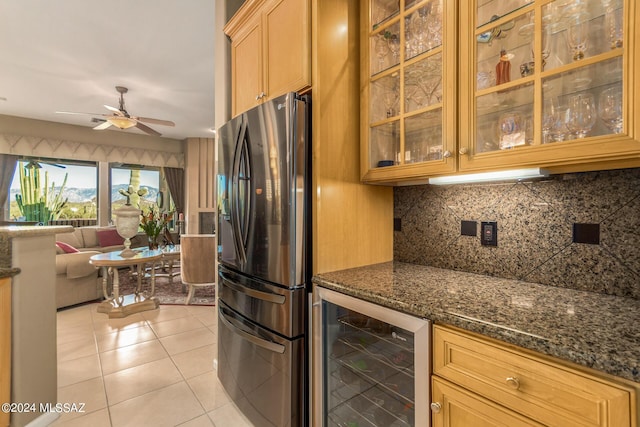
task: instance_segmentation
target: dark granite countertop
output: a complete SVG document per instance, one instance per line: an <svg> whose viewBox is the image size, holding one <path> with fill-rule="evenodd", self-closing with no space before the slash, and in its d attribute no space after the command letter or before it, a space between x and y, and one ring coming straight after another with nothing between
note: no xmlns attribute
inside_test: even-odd
<svg viewBox="0 0 640 427"><path fill-rule="evenodd" d="M27 237L65 233L73 232L73 227L68 225L58 226L0 226L0 235L5 235L9 237Z"/></svg>
<svg viewBox="0 0 640 427"><path fill-rule="evenodd" d="M8 277L12 277L20 273L20 269L18 268L1 268L0 266L0 279L6 278Z"/></svg>
<svg viewBox="0 0 640 427"><path fill-rule="evenodd" d="M0 268L8 268L12 266L12 239L21 238L29 238L53 235L61 233L69 233L74 231L73 227L68 225L60 226L39 226L23 225L19 226L13 225L8 226L0 226Z"/></svg>
<svg viewBox="0 0 640 427"><path fill-rule="evenodd" d="M390 262L323 274L313 277L314 284L400 311L441 323L455 326L630 380L640 383L640 300L561 288L405 263Z"/></svg>

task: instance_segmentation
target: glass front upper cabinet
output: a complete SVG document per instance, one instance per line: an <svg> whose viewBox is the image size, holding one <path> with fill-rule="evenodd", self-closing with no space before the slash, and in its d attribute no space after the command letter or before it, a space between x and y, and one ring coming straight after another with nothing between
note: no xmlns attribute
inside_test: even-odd
<svg viewBox="0 0 640 427"><path fill-rule="evenodd" d="M634 103L634 79L638 73L630 59L638 54L629 34L633 20L629 13L635 6L627 0L475 0L472 7L461 9L461 87L459 170L480 170L530 165L554 167L583 162L607 161L628 156L629 150L640 151L639 143L633 139Z"/></svg>
<svg viewBox="0 0 640 427"><path fill-rule="evenodd" d="M361 21L363 38L361 51L363 67L361 76L365 91L362 101L361 131L362 145L361 171L362 179L369 182L387 182L404 181L431 174L451 172L455 170L456 118L456 2L447 0L370 0L368 6L363 8Z"/></svg>

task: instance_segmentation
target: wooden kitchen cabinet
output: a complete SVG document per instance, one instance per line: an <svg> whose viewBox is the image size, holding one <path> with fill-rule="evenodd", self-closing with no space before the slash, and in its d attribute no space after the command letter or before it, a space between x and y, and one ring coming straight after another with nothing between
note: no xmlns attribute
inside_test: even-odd
<svg viewBox="0 0 640 427"><path fill-rule="evenodd" d="M640 87L640 54L634 22L640 20L640 9L633 0L583 0L577 1L555 0L493 0L487 1L473 0L470 7L460 9L460 109L459 172L536 166L546 167L554 171L624 167L640 165L640 102L638 94Z"/></svg>
<svg viewBox="0 0 640 427"><path fill-rule="evenodd" d="M311 86L310 59L310 5L308 0L248 0L238 11L225 26L224 31L231 39L232 115L235 116L267 100L291 91L302 91Z"/></svg>
<svg viewBox="0 0 640 427"><path fill-rule="evenodd" d="M554 173L640 166L640 45L634 23L640 21L640 7L632 0L473 0L462 3L452 0L365 0L361 19L361 80L363 88L361 124L361 177L364 182L391 184L423 183L431 176L532 167L543 167ZM441 38L433 37L433 11L442 12ZM415 54L411 46L415 39L420 47ZM440 78L440 86L428 85ZM391 47L398 40L401 48Z"/></svg>
<svg viewBox="0 0 640 427"><path fill-rule="evenodd" d="M11 284L11 278L0 278L0 404L11 402L10 396L11 378ZM9 425L10 412L0 411L0 426L4 427Z"/></svg>
<svg viewBox="0 0 640 427"><path fill-rule="evenodd" d="M566 427L577 426L609 426L630 427L636 425L635 402L636 398L634 389L626 385L573 368L507 345L459 330L438 325L434 327L433 386L432 410L434 426L485 425L481 423L464 424L466 420L478 418L501 420L492 425L541 425ZM507 421L512 418L519 421Z"/></svg>
<svg viewBox="0 0 640 427"><path fill-rule="evenodd" d="M391 183L432 174L452 173L456 167L455 147L457 135L455 124L456 120L456 78L457 2L444 0L369 0L361 2L361 80L363 87L361 122L361 179L373 183Z"/></svg>

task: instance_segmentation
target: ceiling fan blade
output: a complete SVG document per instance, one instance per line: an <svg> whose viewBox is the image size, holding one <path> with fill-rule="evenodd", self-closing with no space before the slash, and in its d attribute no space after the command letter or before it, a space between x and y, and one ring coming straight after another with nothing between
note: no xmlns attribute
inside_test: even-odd
<svg viewBox="0 0 640 427"><path fill-rule="evenodd" d="M105 122L99 124L92 129L97 130L103 130L108 128L113 125L109 122L107 121L103 121Z"/></svg>
<svg viewBox="0 0 640 427"><path fill-rule="evenodd" d="M61 114L78 115L82 115L101 116L108 116L110 115L99 113L95 113L77 112L57 111L54 113Z"/></svg>
<svg viewBox="0 0 640 427"><path fill-rule="evenodd" d="M136 120L158 125L171 126L171 127L175 126L175 123L171 121L142 117L136 117L135 116Z"/></svg>
<svg viewBox="0 0 640 427"><path fill-rule="evenodd" d="M124 116L123 112L118 109L117 108L106 105L104 105L104 107L113 112L117 115L122 116Z"/></svg>
<svg viewBox="0 0 640 427"><path fill-rule="evenodd" d="M156 136L161 136L161 134L153 129L139 122L137 122L136 125L136 127L148 134Z"/></svg>

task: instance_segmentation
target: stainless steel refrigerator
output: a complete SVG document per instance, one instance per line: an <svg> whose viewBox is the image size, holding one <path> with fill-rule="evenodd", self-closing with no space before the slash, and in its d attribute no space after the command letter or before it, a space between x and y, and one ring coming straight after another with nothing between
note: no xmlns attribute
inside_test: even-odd
<svg viewBox="0 0 640 427"><path fill-rule="evenodd" d="M218 259L219 263L218 292L218 377L236 404L256 426L299 426L306 425L307 415L307 295L310 290L310 153L309 98L290 93L260 105L234 118L219 129L217 186L218 202Z"/></svg>

